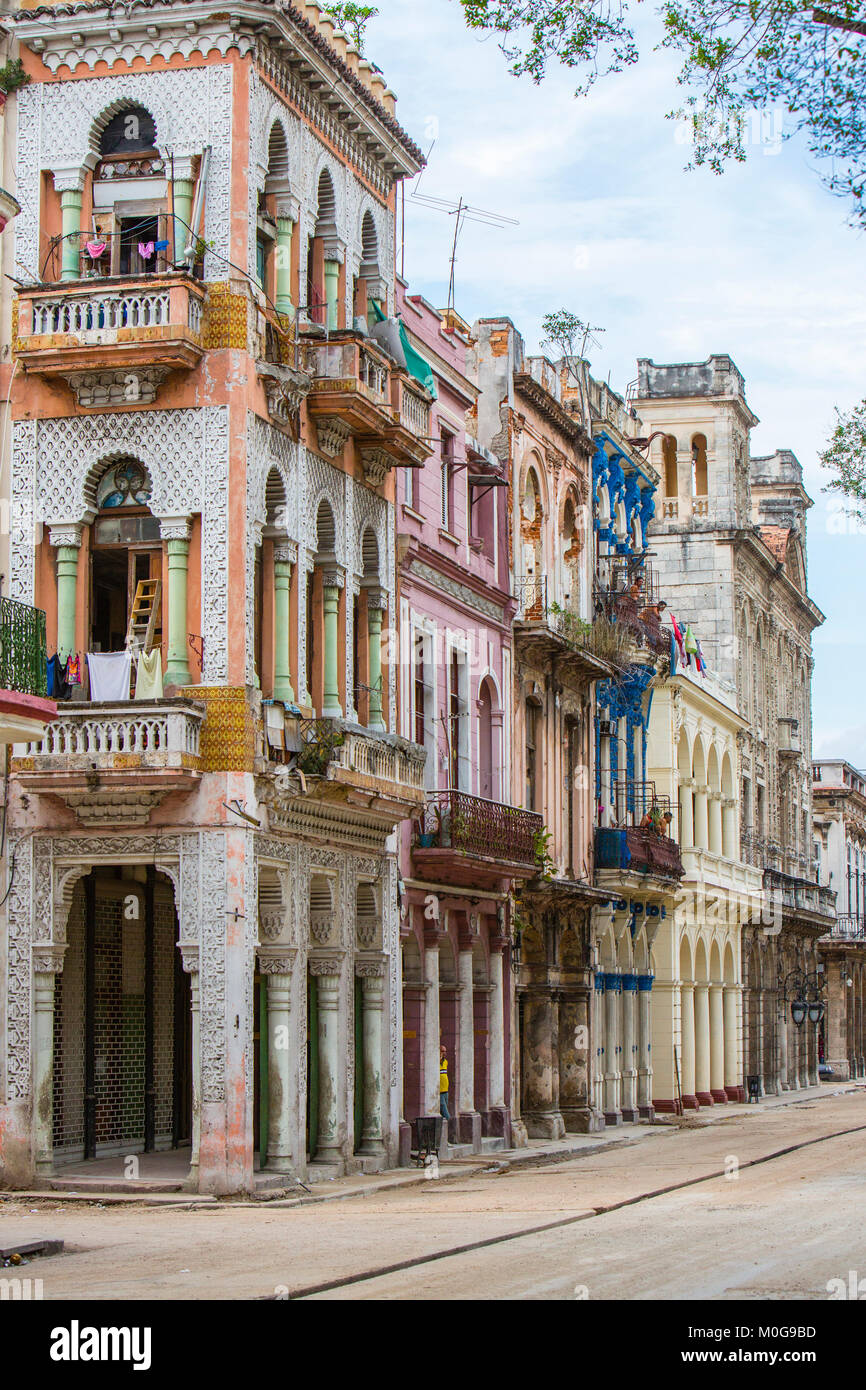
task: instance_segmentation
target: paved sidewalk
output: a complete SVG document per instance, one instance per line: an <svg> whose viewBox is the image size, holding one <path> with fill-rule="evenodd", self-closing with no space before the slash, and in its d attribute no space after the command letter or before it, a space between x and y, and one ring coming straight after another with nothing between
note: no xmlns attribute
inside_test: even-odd
<svg viewBox="0 0 866 1390"><path fill-rule="evenodd" d="M813 1087L762 1098L758 1103L728 1103L690 1112L685 1117L661 1116L655 1120L609 1128L596 1135L569 1134L558 1140L530 1140L528 1146L484 1155L474 1155L438 1162L438 1180L463 1179L487 1172L498 1172L543 1166L653 1141L676 1130L700 1129L743 1116L758 1116L767 1109L816 1103L866 1088L866 1082L826 1082ZM272 1208L302 1207L323 1202L384 1193L426 1182L433 1174L430 1168L393 1169L382 1173L321 1180L299 1192L297 1186L247 1197L220 1198L188 1193L157 1193L131 1189L127 1194L91 1191L71 1192L46 1189L0 1193L0 1200L31 1200L50 1201L52 1205L83 1203L100 1206L138 1205L179 1209L212 1208L217 1210L238 1206Z"/></svg>

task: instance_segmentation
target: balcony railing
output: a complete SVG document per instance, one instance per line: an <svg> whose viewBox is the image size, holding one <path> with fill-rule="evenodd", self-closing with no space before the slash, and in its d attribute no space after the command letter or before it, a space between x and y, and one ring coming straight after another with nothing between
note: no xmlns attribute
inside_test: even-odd
<svg viewBox="0 0 866 1390"><path fill-rule="evenodd" d="M521 636L524 640L534 642L543 636L541 629L559 650L566 648L577 654L622 668L629 663L629 642L623 629L618 630L604 618L589 623L568 607L548 600L547 578L539 577L514 580L514 595L517 604L516 621L524 626ZM531 625L541 625L537 630Z"/></svg>
<svg viewBox="0 0 866 1390"><path fill-rule="evenodd" d="M74 771L78 768L188 767L199 758L201 725L204 714L203 707L182 702L143 702L117 705L85 704L68 706L46 727L43 740L27 745L27 757L36 759L33 771Z"/></svg>
<svg viewBox="0 0 866 1390"><path fill-rule="evenodd" d="M835 908L836 896L835 891L808 880L773 869L764 869L764 889L781 896L782 906L793 912L803 912L835 919Z"/></svg>
<svg viewBox="0 0 866 1390"><path fill-rule="evenodd" d="M44 611L5 596L0 598L0 690L12 691L39 697L47 696L46 633L46 623Z"/></svg>
<svg viewBox="0 0 866 1390"><path fill-rule="evenodd" d="M430 436L430 403L423 394L407 380L400 380L399 385L400 400L399 409L400 421L409 432L421 439L425 439Z"/></svg>
<svg viewBox="0 0 866 1390"><path fill-rule="evenodd" d="M623 828L597 828L595 837L596 869L600 871L608 870L633 872L680 880L684 871L677 841L668 836L650 829L632 826Z"/></svg>
<svg viewBox="0 0 866 1390"><path fill-rule="evenodd" d="M543 818L540 814L472 795L456 789L445 789L428 794L426 811L418 839L418 848L450 849L464 854L480 856L502 863L513 863L530 866L537 862L538 837L543 831Z"/></svg>
<svg viewBox="0 0 866 1390"><path fill-rule="evenodd" d="M857 941L866 941L866 917L862 914L844 914L836 917L828 936L834 939L839 939Z"/></svg>

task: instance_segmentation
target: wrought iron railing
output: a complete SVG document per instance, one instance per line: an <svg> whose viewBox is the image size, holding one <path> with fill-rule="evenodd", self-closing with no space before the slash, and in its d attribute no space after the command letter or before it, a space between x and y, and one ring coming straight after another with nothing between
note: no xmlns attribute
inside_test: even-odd
<svg viewBox="0 0 866 1390"><path fill-rule="evenodd" d="M674 835L674 816L670 795L658 793L654 782L629 779L620 779L613 784L612 823L619 828L630 826L659 829L664 828L667 835Z"/></svg>
<svg viewBox="0 0 866 1390"><path fill-rule="evenodd" d="M830 937L851 940L866 940L866 914L843 914L837 916L829 933Z"/></svg>
<svg viewBox="0 0 866 1390"><path fill-rule="evenodd" d="M545 828L541 814L472 795L456 789L447 789L429 793L426 810L418 840L420 847L445 848L486 857L497 861L532 865L538 861L539 837Z"/></svg>
<svg viewBox="0 0 866 1390"><path fill-rule="evenodd" d="M595 861L597 870L612 870L633 872L678 879L682 877L684 870L677 841L668 836L650 829L633 826L622 828L601 827L595 831Z"/></svg>
<svg viewBox="0 0 866 1390"><path fill-rule="evenodd" d="M47 695L46 628L45 613L41 610L8 597L0 597L0 689L43 697Z"/></svg>
<svg viewBox="0 0 866 1390"><path fill-rule="evenodd" d="M795 912L806 911L835 919L835 891L805 879L770 868L764 868L764 889L779 895L783 906Z"/></svg>

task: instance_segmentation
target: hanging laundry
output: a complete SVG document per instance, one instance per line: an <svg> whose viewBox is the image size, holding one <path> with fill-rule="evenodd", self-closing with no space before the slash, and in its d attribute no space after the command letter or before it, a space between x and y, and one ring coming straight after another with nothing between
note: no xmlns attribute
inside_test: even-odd
<svg viewBox="0 0 866 1390"><path fill-rule="evenodd" d="M675 617L672 613L670 615L673 632L679 653L680 661L686 665L686 655L683 634L681 629Z"/></svg>
<svg viewBox="0 0 866 1390"><path fill-rule="evenodd" d="M47 696L56 700L67 700L71 697L67 678L67 662L61 660L57 654L47 660Z"/></svg>
<svg viewBox="0 0 866 1390"><path fill-rule="evenodd" d="M76 654L69 657L67 664L67 673L66 678L69 686L82 684L81 668L81 660L80 656Z"/></svg>
<svg viewBox="0 0 866 1390"><path fill-rule="evenodd" d="M690 667L692 664L692 658L697 656L697 644L690 626L687 625L685 636L685 643L686 661Z"/></svg>
<svg viewBox="0 0 866 1390"><path fill-rule="evenodd" d="M102 256L107 248L107 242L86 242L85 249L91 259L96 260Z"/></svg>
<svg viewBox="0 0 866 1390"><path fill-rule="evenodd" d="M135 701L163 699L163 675L160 650L157 646L149 652L139 651L136 671Z"/></svg>
<svg viewBox="0 0 866 1390"><path fill-rule="evenodd" d="M127 651L111 653L87 653L87 659L90 677L90 700L98 702L127 701L130 697L131 654Z"/></svg>
<svg viewBox="0 0 866 1390"><path fill-rule="evenodd" d="M153 256L155 248L155 244L152 240L147 242L138 242L138 251L143 260L148 260Z"/></svg>
<svg viewBox="0 0 866 1390"><path fill-rule="evenodd" d="M705 660L703 656L701 645L699 640L696 640L696 653L698 670L702 676L705 676L707 668Z"/></svg>
<svg viewBox="0 0 866 1390"><path fill-rule="evenodd" d="M169 241L167 240L159 240L154 243L155 250L158 252L162 252L167 250L169 246Z"/></svg>
<svg viewBox="0 0 866 1390"><path fill-rule="evenodd" d="M673 631L670 632L670 673L671 677L675 676L677 672L678 659L677 646L675 635Z"/></svg>

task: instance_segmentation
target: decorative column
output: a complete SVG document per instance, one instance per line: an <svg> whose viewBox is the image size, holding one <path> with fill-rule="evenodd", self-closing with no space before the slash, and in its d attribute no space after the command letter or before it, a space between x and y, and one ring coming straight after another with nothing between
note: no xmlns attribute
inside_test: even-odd
<svg viewBox="0 0 866 1390"><path fill-rule="evenodd" d="M460 938L458 954L458 1005L459 1089L458 1093L459 1137L461 1142L471 1144L475 1152L481 1150L481 1117L475 1109L474 1078L474 990L472 942L469 935Z"/></svg>
<svg viewBox="0 0 866 1390"><path fill-rule="evenodd" d="M344 585L344 575L340 570L333 569L323 572L324 659L323 666L323 699L322 718L343 718L343 711L340 701L338 682L339 658L339 594Z"/></svg>
<svg viewBox="0 0 866 1390"><path fill-rule="evenodd" d="M35 1147L35 1169L37 1176L53 1174L54 1003L56 975L62 971L65 945L52 945L34 944L32 960L34 996L33 1083Z"/></svg>
<svg viewBox="0 0 866 1390"><path fill-rule="evenodd" d="M60 194L62 243L60 281L71 281L80 279L81 214L83 199L83 187L85 168L79 167L54 170L54 188Z"/></svg>
<svg viewBox="0 0 866 1390"><path fill-rule="evenodd" d="M57 655L63 659L76 651L76 602L78 561L83 529L79 523L65 526L52 526L49 530L50 545L57 550Z"/></svg>
<svg viewBox="0 0 866 1390"><path fill-rule="evenodd" d="M283 543L274 543L274 678L273 698L294 705L295 696L291 682L290 667L290 584L293 564L297 557L296 546Z"/></svg>
<svg viewBox="0 0 866 1390"><path fill-rule="evenodd" d="M636 1122L640 1116L637 1106L637 1066L635 1034L635 1020L637 985L637 975L630 973L621 975L622 995L622 1043L621 1066L621 1111L624 1122Z"/></svg>
<svg viewBox="0 0 866 1390"><path fill-rule="evenodd" d="M190 974L191 1016L192 1123L189 1185L192 1190L198 1190L198 1181L201 1128L201 1053L199 948L197 944L179 942L184 973Z"/></svg>
<svg viewBox="0 0 866 1390"><path fill-rule="evenodd" d="M737 818L737 800L732 797L722 797L723 818L722 835L723 833L722 849L723 855L727 858L734 859L738 857L737 850L737 836L736 832Z"/></svg>
<svg viewBox="0 0 866 1390"><path fill-rule="evenodd" d="M739 1063L739 1054L737 1030L738 1012L738 990L737 986L725 985L724 989L723 1006L724 1041L724 1087L727 1098L732 1101L741 1101L745 1099L741 1071Z"/></svg>
<svg viewBox="0 0 866 1390"><path fill-rule="evenodd" d="M697 1109L695 1070L695 987L693 981L683 981L680 986L682 1055L681 1060L681 1085L683 1109Z"/></svg>
<svg viewBox="0 0 866 1390"><path fill-rule="evenodd" d="M268 1125L266 1169L279 1172L291 1172L294 1166L291 1145L292 1062L296 1060L296 1049L290 1048L290 1021L292 972L296 953L295 948L270 946L257 949L259 970L267 979L268 1067Z"/></svg>
<svg viewBox="0 0 866 1390"><path fill-rule="evenodd" d="M276 286L275 307L278 313L294 318L294 307L291 295L292 261L292 246L294 225L299 215L299 204L297 198L285 195L276 198Z"/></svg>
<svg viewBox="0 0 866 1390"><path fill-rule="evenodd" d="M440 1071L439 960L439 944L440 934L438 926L425 926L424 937L425 950L424 959L424 977L426 990L423 1070L423 1113L430 1117L440 1114L439 1083Z"/></svg>
<svg viewBox="0 0 866 1390"><path fill-rule="evenodd" d="M561 1138L565 1132L564 1122L558 1110L554 1089L554 1072L556 1068L558 1089L558 1062L555 1051L556 1038L553 1000L548 987L540 986L535 989L528 989L524 995L524 1054L523 1058L524 1102L523 1116L530 1137L552 1139Z"/></svg>
<svg viewBox="0 0 866 1390"><path fill-rule="evenodd" d="M385 987L385 966L382 960L356 960L354 973L362 979L363 1114L360 1153L380 1155L385 1153L383 1133L383 1107L382 1046Z"/></svg>
<svg viewBox="0 0 866 1390"><path fill-rule="evenodd" d="M617 1125L623 1123L620 1107L620 1034L619 1005L621 986L621 977L617 971L605 972L604 983L605 992L604 1067L604 1116L606 1124Z"/></svg>
<svg viewBox="0 0 866 1390"><path fill-rule="evenodd" d="M789 1062L788 1005L781 999L778 1006L778 1023L777 1027L779 1040L778 1057L778 1071L779 1091L785 1091L791 1089L796 1089L797 1083L795 1066L793 1083L789 1076Z"/></svg>
<svg viewBox="0 0 866 1390"><path fill-rule="evenodd" d="M190 527L188 519L180 517L160 519L160 534L166 545L168 561L168 644L166 668L164 678L166 685L184 686L190 684L191 679L188 662L187 625L187 589Z"/></svg>
<svg viewBox="0 0 866 1390"><path fill-rule="evenodd" d="M604 1005L605 975L600 969L594 972L594 985L592 997L592 1022L591 1037L593 1044L593 1070L591 1103L594 1111L598 1111L603 1123L604 1099Z"/></svg>
<svg viewBox="0 0 866 1390"><path fill-rule="evenodd" d="M695 1094L700 1105L713 1105L713 1100L710 1087L710 1031L709 986L707 982L699 982L695 984L694 995L695 1061Z"/></svg>
<svg viewBox="0 0 866 1390"><path fill-rule="evenodd" d="M680 834L679 843L682 848L690 848L695 844L693 806L692 791L695 785L694 778L680 778L679 784L680 792Z"/></svg>
<svg viewBox="0 0 866 1390"><path fill-rule="evenodd" d="M345 250L341 242L330 237L325 246L324 273L326 308L326 326L330 332L339 328L339 279L340 267L345 257Z"/></svg>
<svg viewBox="0 0 866 1390"><path fill-rule="evenodd" d="M387 594L381 589L372 587L367 589L368 663L369 709L368 726L371 730L384 731L386 727L383 714L382 663L381 637L384 611L387 607Z"/></svg>
<svg viewBox="0 0 866 1390"><path fill-rule="evenodd" d="M309 959L309 969L317 984L318 1042L318 1127L316 1151L316 1163L340 1164L342 1158L338 1111L340 1069L339 1029L340 961L336 959Z"/></svg>
<svg viewBox="0 0 866 1390"><path fill-rule="evenodd" d="M505 1091L505 1010L504 987L504 953L508 938L498 935L491 935L489 963L490 978L489 1019L489 1103L490 1133L509 1138L509 1112Z"/></svg>
<svg viewBox="0 0 866 1390"><path fill-rule="evenodd" d="M710 1060L710 1091L714 1101L720 1103L727 1102L727 1094L725 1088L725 1056L723 984L714 982L709 989Z"/></svg>
<svg viewBox="0 0 866 1390"><path fill-rule="evenodd" d="M652 1118L654 1113L653 1104L653 1073L651 1049L652 1023L652 990L654 978L650 972L637 975L638 1034L637 1066L638 1084L637 1100L640 1118Z"/></svg>
<svg viewBox="0 0 866 1390"><path fill-rule="evenodd" d="M197 238L197 231L191 227L192 210L195 188L191 156L175 157L173 169L174 176L172 186L174 238L172 248L175 265L182 265L186 260L186 252L188 244L194 249Z"/></svg>
<svg viewBox="0 0 866 1390"><path fill-rule="evenodd" d="M719 793L712 792L709 798L709 807L708 842L710 851L721 856L723 849L722 801Z"/></svg>
<svg viewBox="0 0 866 1390"><path fill-rule="evenodd" d="M695 789L694 818L694 843L697 848L709 849L708 797L709 788L705 785L697 785Z"/></svg>

